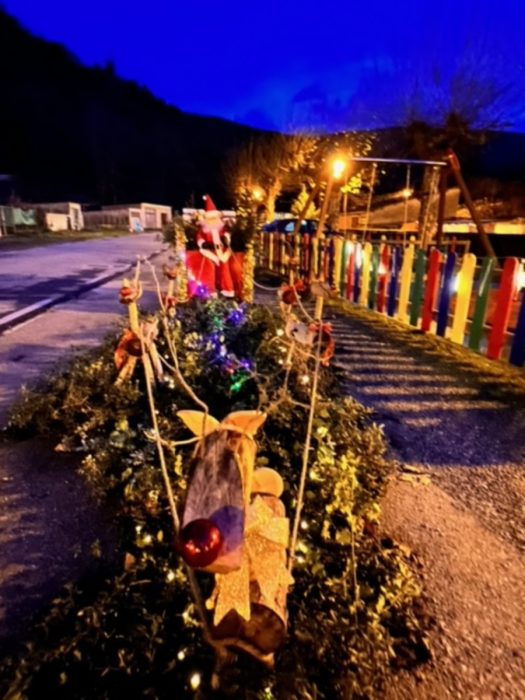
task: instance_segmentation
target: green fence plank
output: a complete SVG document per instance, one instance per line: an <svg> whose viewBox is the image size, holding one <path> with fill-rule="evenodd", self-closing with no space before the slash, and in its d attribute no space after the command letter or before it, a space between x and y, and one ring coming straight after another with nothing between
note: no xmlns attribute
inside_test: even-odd
<svg viewBox="0 0 525 700"><path fill-rule="evenodd" d="M368 302L368 307L373 310L376 308L377 286L378 279L379 259L379 250L377 246L374 246L372 252L371 265L370 282Z"/></svg>
<svg viewBox="0 0 525 700"><path fill-rule="evenodd" d="M481 269L478 287L477 286L475 308L469 336L469 348L478 352L479 350L483 334L484 325L488 307L488 303L495 263L494 258L485 258Z"/></svg>
<svg viewBox="0 0 525 700"><path fill-rule="evenodd" d="M419 250L416 257L414 281L412 286L411 295L411 301L409 321L412 326L417 326L419 320L424 291L424 282L427 264L427 256L423 250Z"/></svg>

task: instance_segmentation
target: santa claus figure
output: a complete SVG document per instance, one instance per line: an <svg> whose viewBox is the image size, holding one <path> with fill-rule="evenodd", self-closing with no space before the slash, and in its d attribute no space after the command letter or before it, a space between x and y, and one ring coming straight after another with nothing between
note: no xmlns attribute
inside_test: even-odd
<svg viewBox="0 0 525 700"><path fill-rule="evenodd" d="M205 202L205 210L204 217L196 236L196 241L202 258L199 268L198 280L199 285L205 288L207 293L215 296L219 291L222 296L229 298L242 295L242 283L240 267L233 254L230 245L230 235L226 230L220 213L216 208L211 198L207 194L204 198Z"/></svg>

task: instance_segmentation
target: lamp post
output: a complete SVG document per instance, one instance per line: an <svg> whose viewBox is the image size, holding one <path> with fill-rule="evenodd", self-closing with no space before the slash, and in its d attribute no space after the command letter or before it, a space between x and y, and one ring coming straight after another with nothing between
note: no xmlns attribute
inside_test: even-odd
<svg viewBox="0 0 525 700"><path fill-rule="evenodd" d="M403 231L403 246L405 246L406 240L406 232L408 217L408 205L409 201L413 194L413 190L408 186L403 189L402 194L404 201L404 208Z"/></svg>
<svg viewBox="0 0 525 700"><path fill-rule="evenodd" d="M324 227L328 212L328 207L332 191L334 181L341 178L347 167L347 162L340 157L334 157L330 164L325 194L323 200L318 225L312 245L313 260L310 269L310 277L312 280L316 277L317 259L320 243L324 238ZM318 277L321 281L323 277L323 272L320 265L318 272Z"/></svg>
<svg viewBox="0 0 525 700"><path fill-rule="evenodd" d="M333 186L334 181L338 180L341 178L347 167L346 161L339 157L335 157L332 161L330 165L329 173L325 195L323 199L318 227L316 233L316 237L317 239L321 238L328 211L328 206Z"/></svg>

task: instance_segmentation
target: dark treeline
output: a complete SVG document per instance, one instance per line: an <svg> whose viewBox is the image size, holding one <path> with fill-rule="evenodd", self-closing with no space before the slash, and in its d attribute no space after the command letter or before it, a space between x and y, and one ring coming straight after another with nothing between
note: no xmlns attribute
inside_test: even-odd
<svg viewBox="0 0 525 700"><path fill-rule="evenodd" d="M14 192L18 197L30 201L70 200L106 204L122 202L149 201L167 203L180 207L193 201L200 204L201 194L210 191L222 205L231 204L224 187L222 169L225 153L250 138L254 130L219 119L193 116L167 105L133 82L117 78L109 64L107 68L85 68L62 46L33 37L0 8L0 172L14 175L13 185L2 184L2 196Z"/></svg>
<svg viewBox="0 0 525 700"><path fill-rule="evenodd" d="M87 204L106 204L148 201L170 204L179 208L185 205L200 205L202 193L210 192L220 206L232 206L232 193L223 174L228 154L262 132L220 119L190 115L157 99L145 88L116 76L112 66L89 68L82 65L62 46L32 36L0 7L0 201L14 195L27 202L71 200ZM525 159L525 134L486 133L483 143L459 153L474 196L513 199L515 215L525 213L525 186L523 182L523 163ZM375 134L374 155L400 158L437 156L429 147L435 136L428 128L419 134L410 126L379 130ZM403 187L404 171L399 168L390 174L400 181L394 184ZM7 183L1 174L12 174L13 180Z"/></svg>

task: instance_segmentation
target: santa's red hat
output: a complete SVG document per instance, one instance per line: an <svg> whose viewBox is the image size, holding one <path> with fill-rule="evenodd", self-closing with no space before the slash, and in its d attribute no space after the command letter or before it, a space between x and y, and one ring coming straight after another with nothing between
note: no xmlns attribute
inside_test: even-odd
<svg viewBox="0 0 525 700"><path fill-rule="evenodd" d="M209 195L205 195L203 198L205 203L205 218L212 218L219 217L220 213L217 209L213 201Z"/></svg>

